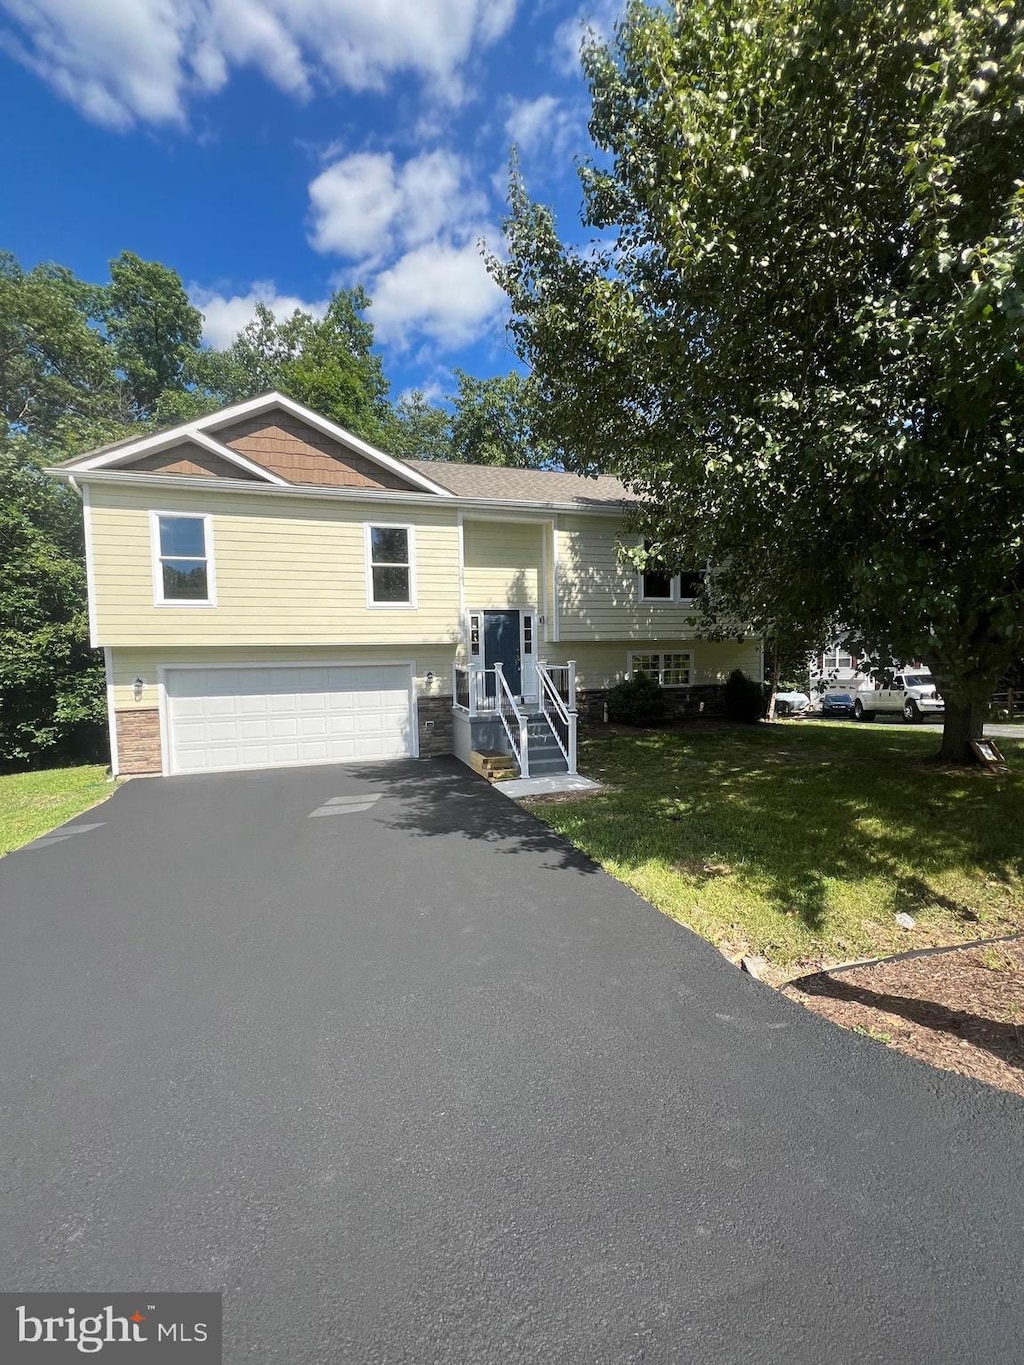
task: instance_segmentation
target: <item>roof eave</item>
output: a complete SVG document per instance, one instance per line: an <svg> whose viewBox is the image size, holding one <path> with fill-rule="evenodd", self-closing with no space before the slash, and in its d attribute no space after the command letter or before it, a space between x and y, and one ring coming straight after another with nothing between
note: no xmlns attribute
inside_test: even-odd
<svg viewBox="0 0 1024 1365"><path fill-rule="evenodd" d="M385 489L341 488L311 485L257 483L248 479L231 480L206 476L171 475L167 476L107 468L86 470L69 468L63 465L47 467L43 472L65 481L128 484L135 487L184 488L193 490L315 498L337 501L371 502L380 500L437 506L438 500L433 493ZM633 505L627 501L617 504L591 504L571 502L483 498L446 492L445 505L541 512L621 516Z"/></svg>

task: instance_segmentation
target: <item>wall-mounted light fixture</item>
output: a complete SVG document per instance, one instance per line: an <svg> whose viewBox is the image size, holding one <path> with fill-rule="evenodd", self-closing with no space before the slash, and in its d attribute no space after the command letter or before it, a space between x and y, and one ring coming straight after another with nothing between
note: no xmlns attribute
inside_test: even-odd
<svg viewBox="0 0 1024 1365"><path fill-rule="evenodd" d="M136 702L141 701L146 684L146 680L138 675L132 682L133 695Z"/></svg>
<svg viewBox="0 0 1024 1365"><path fill-rule="evenodd" d="M425 683L429 689L433 684L435 676L432 671L428 671L425 676Z"/></svg>

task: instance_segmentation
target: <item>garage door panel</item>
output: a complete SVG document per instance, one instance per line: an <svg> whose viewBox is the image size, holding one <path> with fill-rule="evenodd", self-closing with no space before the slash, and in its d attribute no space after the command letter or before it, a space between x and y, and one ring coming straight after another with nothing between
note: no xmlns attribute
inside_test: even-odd
<svg viewBox="0 0 1024 1365"><path fill-rule="evenodd" d="M171 771L182 772L405 757L413 752L408 669L400 666L329 666L169 669L166 675Z"/></svg>

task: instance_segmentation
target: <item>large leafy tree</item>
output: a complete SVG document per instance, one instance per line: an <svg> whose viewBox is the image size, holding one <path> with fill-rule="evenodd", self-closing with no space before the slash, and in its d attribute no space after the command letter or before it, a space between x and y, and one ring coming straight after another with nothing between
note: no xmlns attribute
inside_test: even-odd
<svg viewBox="0 0 1024 1365"><path fill-rule="evenodd" d="M1024 259L1024 13L1018 3L888 0L682 0L655 9L634 2L610 45L592 44L585 53L597 157L582 169L586 223L600 232L586 251L562 246L551 215L514 184L509 262L491 264L513 300L513 333L541 391L547 432L577 468L614 468L644 499L642 525L663 559L716 564L706 606L712 620L807 636L843 621L878 660L925 658L939 679L947 704L942 754L962 760L983 722L989 697L1024 635Z"/></svg>
<svg viewBox="0 0 1024 1365"><path fill-rule="evenodd" d="M0 444L0 738L0 769L102 752L103 670L101 658L88 648L87 608L80 505L75 495L40 471L47 457L24 440Z"/></svg>
<svg viewBox="0 0 1024 1365"><path fill-rule="evenodd" d="M202 334L202 315L191 303L177 272L158 262L145 261L127 250L110 264L111 281L101 292L102 315L113 361L120 375L131 416L144 420L155 416L161 397L168 393L182 394L194 386L196 365Z"/></svg>
<svg viewBox="0 0 1024 1365"><path fill-rule="evenodd" d="M229 401L238 401L275 389L308 406L370 442L381 443L389 432L392 415L381 359L372 352L373 326L363 315L371 303L366 293L358 289L336 291L322 319L297 309L290 317L278 319L268 306L258 303L254 318L226 351L207 357L202 375L210 387Z"/></svg>
<svg viewBox="0 0 1024 1365"><path fill-rule="evenodd" d="M453 412L451 420L451 458L463 462L514 467L541 468L553 464L553 453L549 444L539 437L537 430L537 394L534 380L515 371L485 379L477 379L460 369L455 369L457 392L452 398Z"/></svg>
<svg viewBox="0 0 1024 1365"><path fill-rule="evenodd" d="M213 395L196 387L201 320L173 270L126 253L113 262L108 284L90 285L60 265L44 264L26 272L9 252L0 254L0 766L9 767L91 753L102 743L103 675L100 655L89 649L80 503L73 492L42 474L43 467L131 432L190 416L215 402Z"/></svg>

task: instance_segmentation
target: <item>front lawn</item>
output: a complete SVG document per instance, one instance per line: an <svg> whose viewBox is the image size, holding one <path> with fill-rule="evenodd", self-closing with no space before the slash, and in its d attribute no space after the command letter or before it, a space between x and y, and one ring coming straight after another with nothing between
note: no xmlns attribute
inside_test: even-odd
<svg viewBox="0 0 1024 1365"><path fill-rule="evenodd" d="M14 774L0 777L0 856L29 842L101 801L111 794L114 785L107 782L107 768L97 765L86 765Z"/></svg>
<svg viewBox="0 0 1024 1365"><path fill-rule="evenodd" d="M797 964L819 964L1007 933L1024 927L1024 743L999 741L1011 772L949 771L928 761L938 748L937 729L789 723L751 727L693 726L665 732L601 730L580 744L580 770L608 785L608 790L584 800L531 802L531 809L609 871L658 907L732 954L751 952L767 956L780 975L791 974ZM915 929L900 929L893 917L901 910L915 918Z"/></svg>

